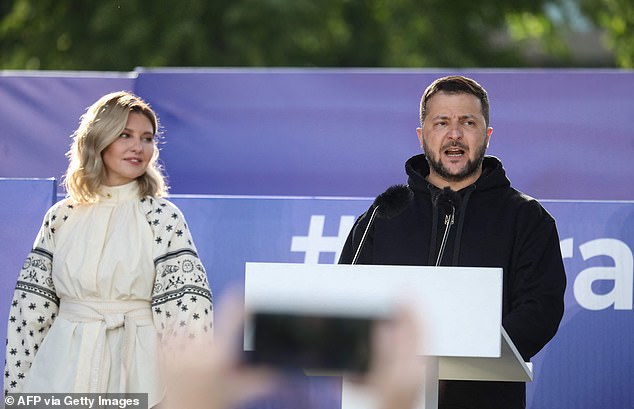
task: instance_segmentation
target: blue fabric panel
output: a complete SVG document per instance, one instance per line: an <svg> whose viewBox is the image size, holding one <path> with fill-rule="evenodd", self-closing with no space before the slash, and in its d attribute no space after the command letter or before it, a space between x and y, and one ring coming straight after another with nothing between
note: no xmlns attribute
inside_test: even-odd
<svg viewBox="0 0 634 409"><path fill-rule="evenodd" d="M56 200L56 192L57 182L53 179L8 179L0 178L0 219L4 225L0 230L0 301L0 338L3 348L6 337L8 312L18 275L27 255L31 249L44 217L46 211Z"/></svg>

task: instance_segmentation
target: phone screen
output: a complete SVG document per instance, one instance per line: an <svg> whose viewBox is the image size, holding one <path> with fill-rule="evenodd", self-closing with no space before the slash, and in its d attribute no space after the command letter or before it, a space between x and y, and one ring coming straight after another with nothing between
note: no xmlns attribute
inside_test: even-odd
<svg viewBox="0 0 634 409"><path fill-rule="evenodd" d="M261 312L252 315L253 335L253 349L248 360L253 363L270 365L285 369L328 370L362 373L367 371L370 364L372 329L375 319L365 318Z"/></svg>

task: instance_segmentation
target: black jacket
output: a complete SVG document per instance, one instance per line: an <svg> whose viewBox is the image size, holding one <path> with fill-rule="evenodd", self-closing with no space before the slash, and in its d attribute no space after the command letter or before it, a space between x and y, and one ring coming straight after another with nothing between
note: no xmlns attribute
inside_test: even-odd
<svg viewBox="0 0 634 409"><path fill-rule="evenodd" d="M524 359L529 360L555 335L564 310L563 298L566 280L555 221L537 201L512 188L500 161L493 157L484 157L482 175L475 183L457 192L455 221L451 228L440 265L456 266L503 267L503 325ZM425 180L430 171L424 155L417 155L407 161L408 186L414 194L409 200L402 196L391 198L383 206L399 209L391 218L377 217L371 227L358 259L357 264L408 265L435 265L445 227L445 216L452 209L436 201L440 190ZM525 408L525 383L507 382L443 381L439 388L440 407L489 408ZM356 221L342 251L340 263L351 263L369 219L373 206Z"/></svg>

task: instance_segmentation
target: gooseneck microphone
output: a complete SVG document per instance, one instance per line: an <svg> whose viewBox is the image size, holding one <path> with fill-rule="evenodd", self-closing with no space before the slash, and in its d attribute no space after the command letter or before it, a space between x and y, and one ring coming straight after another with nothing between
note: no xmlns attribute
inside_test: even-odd
<svg viewBox="0 0 634 409"><path fill-rule="evenodd" d="M443 236L441 242L436 261L435 266L439 266L443 256L450 229L454 222L456 210L459 206L461 199L460 195L449 187L445 187L434 195L432 197L433 204L445 215L445 227Z"/></svg>
<svg viewBox="0 0 634 409"><path fill-rule="evenodd" d="M376 217L391 219L402 213L413 199L413 193L408 185L393 185L375 199L372 206L373 209L369 220L356 251L351 264L353 265L357 263L361 251L365 243L369 230L373 224Z"/></svg>

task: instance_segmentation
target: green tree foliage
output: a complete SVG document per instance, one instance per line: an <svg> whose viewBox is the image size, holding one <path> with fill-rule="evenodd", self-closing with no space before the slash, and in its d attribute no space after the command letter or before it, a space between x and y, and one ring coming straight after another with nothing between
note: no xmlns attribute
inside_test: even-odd
<svg viewBox="0 0 634 409"><path fill-rule="evenodd" d="M0 68L9 69L98 70L128 71L138 66L151 67L257 66L334 67L514 67L531 65L524 52L527 41L539 41L557 65L571 65L557 30L544 11L554 0L186 0L3 0L0 4ZM614 36L615 49L622 50L621 62L632 61L631 33L629 47L624 46L621 37ZM615 10L626 5L631 0L599 0L603 3L614 3ZM599 11L587 8L597 15L596 22L605 25ZM631 17L627 27L631 31Z"/></svg>
<svg viewBox="0 0 634 409"><path fill-rule="evenodd" d="M599 26L604 28L607 33L607 40L610 47L614 50L616 57L617 65L623 68L634 68L634 2L631 0L583 0L581 7L590 18Z"/></svg>

